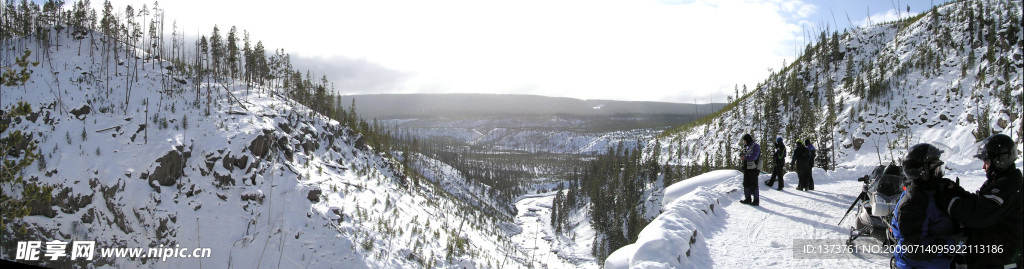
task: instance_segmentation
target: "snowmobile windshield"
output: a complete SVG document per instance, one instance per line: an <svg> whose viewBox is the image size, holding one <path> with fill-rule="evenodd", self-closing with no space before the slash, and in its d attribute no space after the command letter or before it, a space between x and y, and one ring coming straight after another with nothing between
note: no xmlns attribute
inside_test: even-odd
<svg viewBox="0 0 1024 269"><path fill-rule="evenodd" d="M899 195L903 190L904 181L903 177L892 175L886 174L872 182L871 186L869 187L869 191L886 196L892 196Z"/></svg>

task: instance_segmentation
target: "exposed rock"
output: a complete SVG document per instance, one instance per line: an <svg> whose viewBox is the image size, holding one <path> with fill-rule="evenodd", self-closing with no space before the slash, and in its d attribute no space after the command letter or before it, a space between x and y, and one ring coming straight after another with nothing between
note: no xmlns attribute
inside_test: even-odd
<svg viewBox="0 0 1024 269"><path fill-rule="evenodd" d="M63 188L53 199L53 203L59 206L63 213L72 214L92 203L93 199L93 195L82 195L72 196L72 188Z"/></svg>
<svg viewBox="0 0 1024 269"><path fill-rule="evenodd" d="M287 136L282 136L284 137L279 138L277 142L278 144L279 150L281 150L285 157L288 161L293 162L294 160L294 153L290 145L288 144L289 140Z"/></svg>
<svg viewBox="0 0 1024 269"><path fill-rule="evenodd" d="M86 213L81 215L81 221L84 223L90 223L90 224L94 221L96 217L95 209L94 207L89 209Z"/></svg>
<svg viewBox="0 0 1024 269"><path fill-rule="evenodd" d="M248 164L248 155L244 155L240 158L235 158L228 155L223 158L222 166L232 172L235 168L244 169Z"/></svg>
<svg viewBox="0 0 1024 269"><path fill-rule="evenodd" d="M162 186L173 186L184 173L184 166L190 154L188 152L184 153L180 153L181 147L179 149L170 151L162 157L155 161L161 165L156 167L150 176L150 179L158 182Z"/></svg>
<svg viewBox="0 0 1024 269"><path fill-rule="evenodd" d="M278 128L288 134L291 134L292 132L292 130L287 124L283 123L279 123L278 126Z"/></svg>
<svg viewBox="0 0 1024 269"><path fill-rule="evenodd" d="M269 135L261 135L256 137L250 144L249 149L255 157L264 158L269 151L271 139Z"/></svg>
<svg viewBox="0 0 1024 269"><path fill-rule="evenodd" d="M219 173L215 172L214 173L213 172L215 178L214 185L220 188L226 188L226 186L234 186L235 184L235 180L229 175L220 175Z"/></svg>
<svg viewBox="0 0 1024 269"><path fill-rule="evenodd" d="M263 201L265 197L263 193L259 192L253 192L249 193L246 193L242 194L240 198L241 198L242 201L253 201L262 204Z"/></svg>
<svg viewBox="0 0 1024 269"><path fill-rule="evenodd" d="M302 143L302 146L305 152L311 152L319 148L319 143L314 142L312 139L309 139Z"/></svg>
<svg viewBox="0 0 1024 269"><path fill-rule="evenodd" d="M91 107L87 105L83 105L82 107L74 109L73 109L69 112L74 115L77 119L82 120L83 120L87 117L84 116L91 113Z"/></svg>
<svg viewBox="0 0 1024 269"><path fill-rule="evenodd" d="M319 197L322 192L319 187L315 187L309 191L306 198L312 202L318 202L320 201L320 197Z"/></svg>
<svg viewBox="0 0 1024 269"><path fill-rule="evenodd" d="M205 165L205 169L201 168L200 167L200 172L202 176L208 176L211 171L213 171L213 168L216 162L217 161L221 159L221 157L217 155L216 157L214 153L210 153L206 155Z"/></svg>

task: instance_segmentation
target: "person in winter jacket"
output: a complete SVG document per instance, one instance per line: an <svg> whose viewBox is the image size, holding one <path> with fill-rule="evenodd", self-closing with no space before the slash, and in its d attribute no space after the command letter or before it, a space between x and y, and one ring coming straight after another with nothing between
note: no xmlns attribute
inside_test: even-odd
<svg viewBox="0 0 1024 269"><path fill-rule="evenodd" d="M744 204L749 204L753 206L759 206L759 186L756 182L759 171L757 167L760 155L760 146L754 142L752 136L749 134L745 134L742 138L744 148L743 153L740 158L744 176L743 183L745 200L739 201ZM751 196L753 196L753 200L751 200Z"/></svg>
<svg viewBox="0 0 1024 269"><path fill-rule="evenodd" d="M772 158L774 162L773 172L769 180L764 183L771 189L777 179L779 184L777 190L783 190L784 183L783 178L785 173L784 169L786 152L786 148L781 137L777 137L775 145L775 151Z"/></svg>
<svg viewBox="0 0 1024 269"><path fill-rule="evenodd" d="M1022 171L1014 165L1018 154L1015 141L1007 135L997 134L989 137L980 144L975 157L984 161L983 166L987 179L976 193L970 193L958 186L951 186L950 191L936 197L936 203L957 221L967 227L967 238L966 245L968 250L965 255L968 268L1022 268L1022 244L1024 240L1024 208L1022 204Z"/></svg>
<svg viewBox="0 0 1024 269"><path fill-rule="evenodd" d="M798 139L793 153L792 160L796 169L798 177L798 184L796 189L800 191L804 191L808 189L808 175L807 175L810 169L806 169L811 165L807 161L809 157L809 153L807 148L804 145L802 141Z"/></svg>
<svg viewBox="0 0 1024 269"><path fill-rule="evenodd" d="M959 225L938 205L936 197L942 192L949 192L948 186L955 184L950 180L943 178L941 155L942 151L930 144L922 143L910 147L903 161L904 174L911 182L899 199L891 221L893 237L898 245L894 254L896 268L950 268L956 254L942 249L954 249L958 244Z"/></svg>
<svg viewBox="0 0 1024 269"><path fill-rule="evenodd" d="M803 141L808 152L806 164L804 168L805 170L806 181L804 189L807 190L814 190L814 182L813 178L812 169L814 165L816 157L816 151L809 138Z"/></svg>

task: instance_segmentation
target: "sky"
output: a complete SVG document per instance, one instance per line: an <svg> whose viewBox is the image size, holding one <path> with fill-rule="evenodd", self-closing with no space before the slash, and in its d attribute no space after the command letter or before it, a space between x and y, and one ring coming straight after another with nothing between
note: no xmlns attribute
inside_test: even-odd
<svg viewBox="0 0 1024 269"><path fill-rule="evenodd" d="M253 41L263 41L269 52L282 47L300 70L310 70L318 78L325 74L340 94L409 93L470 93L529 94L586 99L679 102L725 102L738 85L752 88L785 62L791 62L808 41L807 34L854 25L876 23L923 12L932 6L933 1L860 0L842 1L818 0L630 0L573 0L561 1L539 0L499 1L473 0L391 0L373 1L351 0L327 1L295 0L284 1L196 0L159 1L169 22L175 20L187 35L210 35L215 24L225 33L232 25L249 32ZM153 1L111 0L115 8L121 10L127 5L153 7ZM99 9L103 1L91 1Z"/></svg>

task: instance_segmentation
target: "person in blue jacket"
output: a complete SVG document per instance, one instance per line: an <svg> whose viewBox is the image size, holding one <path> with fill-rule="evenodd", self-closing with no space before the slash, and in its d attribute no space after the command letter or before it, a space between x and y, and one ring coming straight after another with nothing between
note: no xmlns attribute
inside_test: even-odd
<svg viewBox="0 0 1024 269"><path fill-rule="evenodd" d="M740 156L743 175L744 199L739 202L755 206L759 206L759 184L757 184L757 178L760 172L758 168L758 164L760 155L760 145L754 142L752 136L749 134L745 134L742 138L744 148L743 155ZM753 196L753 200L751 200L751 196Z"/></svg>
<svg viewBox="0 0 1024 269"><path fill-rule="evenodd" d="M937 204L936 198L942 192L947 191L953 181L943 178L941 155L943 152L931 144L924 143L911 146L902 163L905 176L911 181L897 203L891 222L893 235L896 240L897 247L894 255L896 268L950 268L956 255L942 250L953 250L959 243L960 225Z"/></svg>

